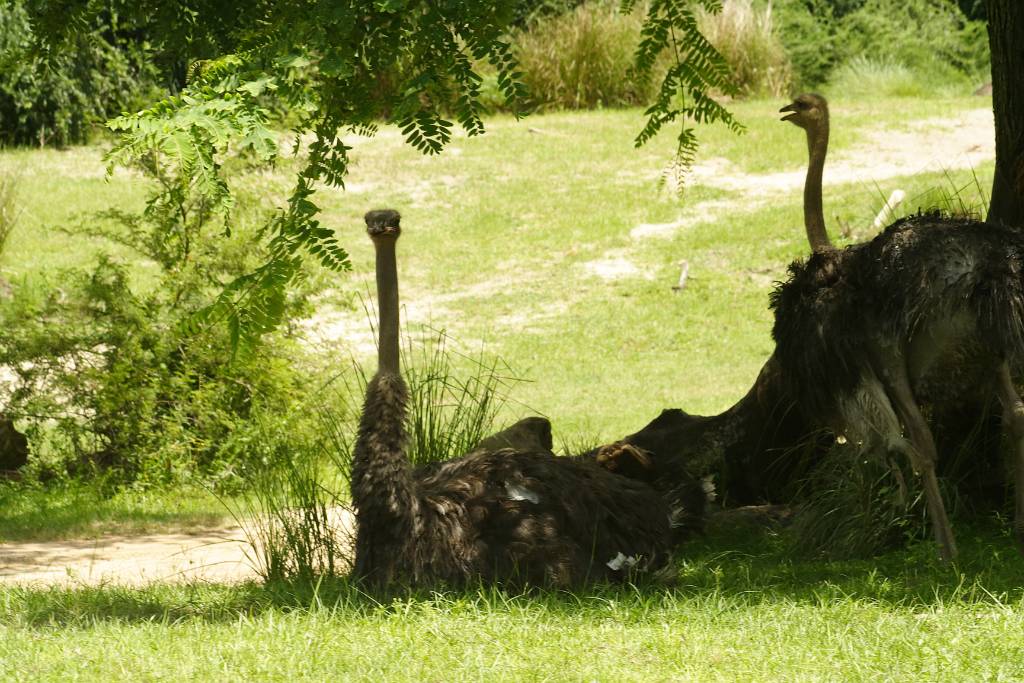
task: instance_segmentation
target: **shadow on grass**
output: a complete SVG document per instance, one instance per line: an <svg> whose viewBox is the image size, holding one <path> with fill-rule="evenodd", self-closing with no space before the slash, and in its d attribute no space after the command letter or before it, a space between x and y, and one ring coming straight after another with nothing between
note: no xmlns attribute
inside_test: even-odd
<svg viewBox="0 0 1024 683"><path fill-rule="evenodd" d="M109 533L139 533L168 528L191 528L220 525L227 515L221 503L208 492L198 489L186 492L179 491L167 493L136 492L108 493L99 485L73 483L63 487L49 488L0 481L0 542L25 540L37 542Z"/></svg>
<svg viewBox="0 0 1024 683"><path fill-rule="evenodd" d="M99 621L176 623L185 621L228 622L269 612L329 611L331 615L344 618L387 617L390 613L406 614L411 607L466 614L535 610L546 615L607 617L610 605L627 620L683 610L729 610L789 605L825 606L843 603L858 603L894 610L922 610L951 605L1001 606L1024 603L1024 563L1005 529L991 519L958 528L962 556L954 565L942 565L932 544L922 543L870 559L835 561L800 559L788 555L781 536L763 529L735 528L693 541L678 554L679 578L675 585L599 585L573 592L538 589L520 594L484 586L443 592L405 591L386 596L370 596L344 578L326 578L316 583L305 582L228 585L155 585L147 588L97 587L99 588L0 589L0 622L26 627L85 626Z"/></svg>

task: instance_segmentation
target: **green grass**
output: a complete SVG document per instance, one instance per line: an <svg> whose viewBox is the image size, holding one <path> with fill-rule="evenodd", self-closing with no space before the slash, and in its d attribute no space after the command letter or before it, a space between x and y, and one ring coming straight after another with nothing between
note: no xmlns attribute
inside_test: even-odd
<svg viewBox="0 0 1024 683"><path fill-rule="evenodd" d="M741 529L713 533L682 548L676 587L609 588L516 596L488 590L406 596L378 604L343 581L310 584L152 586L148 588L0 589L0 677L12 680L189 679L324 680L1017 680L1024 677L1024 562L1012 548L1005 521L957 527L962 559L951 568L937 564L930 543L860 561L829 562L793 556L781 537ZM534 410L554 420L556 441L599 442L634 430L669 405L707 413L723 409L743 395L772 348L767 294L790 260L806 253L798 191L763 195L693 182L680 198L658 190L656 179L671 150L671 139L635 151L630 141L642 121L638 111L606 111L491 120L487 136L457 140L438 158L425 158L406 148L392 130L354 145L348 192L323 191L324 219L352 252L354 273L334 276L324 302L346 313L354 331L369 330L362 313L352 310L353 293L369 291L373 255L360 218L368 208L392 206L404 212L399 271L408 319L446 329L470 353L481 348L504 359L519 378L502 415L510 421ZM130 175L107 181L94 174L102 150L87 147L66 152L9 151L0 153L0 172L20 172L19 196L27 209L0 263L4 277L33 279L90 262L102 245L66 237L56 229L77 215L112 205L138 206L144 190ZM51 538L209 522L218 506L208 495L184 492L124 494L107 501L86 490L48 494L23 487L0 488L0 539ZM740 138L719 129L701 129L701 159L752 173L801 172L806 154L801 131L777 122L778 101L733 104L750 131ZM834 101L833 156L868 147L879 131L907 131L914 122L990 106L980 99L842 101ZM975 187L971 171L914 173L878 184L855 183L828 190L826 217L866 227L886 195L897 187L908 192L907 210L936 188ZM630 239L634 226L682 220L686 225L665 238ZM591 274L593 264L617 259L635 265L633 275L606 281ZM286 187L290 161L260 180L270 193ZM367 357L367 349L354 343L324 350L332 358ZM691 263L686 290L672 292L681 258ZM991 163L975 169L981 189L991 184Z"/></svg>
<svg viewBox="0 0 1024 683"><path fill-rule="evenodd" d="M42 541L99 536L106 534L136 534L221 525L230 517L222 500L202 489L163 491L125 491L111 494L97 485L75 482L55 487L39 487L0 482L0 542L25 540Z"/></svg>
<svg viewBox="0 0 1024 683"><path fill-rule="evenodd" d="M951 568L937 563L930 548L922 545L867 561L830 563L789 558L774 534L728 533L692 543L684 553L675 587L600 587L581 593L542 592L518 596L488 589L402 596L374 601L343 581L308 584L155 586L148 589L0 590L0 670L9 680L196 679L301 680L522 680L621 681L928 680L932 681L1019 680L1024 672L1024 566L1002 532L984 525L963 538L961 563Z"/></svg>
<svg viewBox="0 0 1024 683"><path fill-rule="evenodd" d="M470 357L480 350L501 357L523 382L516 384L500 419L511 421L534 411L552 418L556 441L601 443L637 429L666 406L698 413L720 412L744 394L772 349L767 293L792 259L806 253L799 190L765 195L693 181L680 198L657 188L658 175L673 150L669 134L638 150L631 144L643 118L636 109L491 119L487 134L478 138L457 137L440 157L424 157L404 144L396 130L387 129L375 138L354 140L348 191L325 190L318 195L325 225L335 228L342 244L352 252L352 274L323 274L331 288L322 301L346 313L349 328L363 343L325 349L325 358L370 360L370 326L355 300L372 291L372 249L360 217L369 208L388 206L402 210L404 231L399 250L402 297L410 320L445 330ZM59 228L105 207L138 208L145 194L141 179L126 172L104 179L100 146L62 151L12 150L0 152L0 172L19 176L18 194L25 211L0 262L0 273L9 279L56 278L57 269L89 264L106 244L64 234ZM748 134L736 136L721 127L701 128L700 162L752 173L801 172L807 160L803 132L778 120L779 100L732 103ZM991 106L981 98L861 100L833 99L832 159L871 148L874 138L887 131L907 132L918 122ZM908 192L907 208L930 188L971 185L971 171L918 173L916 164L905 175L878 184L851 184L828 190L825 213L834 235L836 215L843 222L867 227L886 195L898 186ZM286 159L274 173L245 179L267 196L283 197L295 162ZM679 221L687 224L668 238L630 239L636 225ZM618 259L636 269L629 277L607 280L592 275L594 265ZM672 292L683 258L691 265L684 292ZM976 169L981 187L990 186L992 165ZM152 268L139 263L142 278Z"/></svg>

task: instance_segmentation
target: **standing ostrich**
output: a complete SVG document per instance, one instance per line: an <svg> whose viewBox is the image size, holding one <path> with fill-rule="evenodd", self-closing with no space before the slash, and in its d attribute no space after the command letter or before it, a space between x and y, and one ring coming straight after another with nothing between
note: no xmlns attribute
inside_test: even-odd
<svg viewBox="0 0 1024 683"><path fill-rule="evenodd" d="M556 457L545 450L479 450L426 469L413 470L406 455L405 424L407 391L399 367L399 308L395 246L400 233L398 212L383 209L366 214L367 230L375 245L379 316L379 369L368 385L353 458L352 493L357 525L354 576L379 587L400 581L415 584L457 584L475 580L568 586L588 581L626 577L632 569L659 569L667 562L671 544L670 508L649 485L612 474L591 461Z"/></svg>
<svg viewBox="0 0 1024 683"><path fill-rule="evenodd" d="M807 237L813 252L819 252L833 248L825 227L822 199L822 179L829 138L829 114L827 102L824 97L816 94L801 94L789 105L780 109L780 113L789 112L782 120L791 122L806 131L809 159L804 188L804 220Z"/></svg>
<svg viewBox="0 0 1024 683"><path fill-rule="evenodd" d="M791 265L789 278L773 292L775 355L789 394L796 397L806 415L865 449L904 453L922 478L929 516L944 560L955 558L956 546L935 475L936 450L934 438L918 402L937 401L971 390L980 378L994 381L1003 410L1003 424L1013 440L1016 463L1015 500L1015 534L1024 551L1024 407L1011 377L1024 357L1024 230L933 213L901 219L870 241L838 250L823 250Z"/></svg>

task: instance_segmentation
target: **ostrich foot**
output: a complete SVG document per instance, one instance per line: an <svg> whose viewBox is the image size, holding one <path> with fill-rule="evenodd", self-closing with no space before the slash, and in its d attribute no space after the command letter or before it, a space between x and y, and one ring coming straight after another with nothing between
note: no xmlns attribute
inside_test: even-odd
<svg viewBox="0 0 1024 683"><path fill-rule="evenodd" d="M601 447L597 450L596 462L603 467L613 472L620 472L624 474L638 465L644 470L649 470L654 467L650 457L650 452L621 440Z"/></svg>

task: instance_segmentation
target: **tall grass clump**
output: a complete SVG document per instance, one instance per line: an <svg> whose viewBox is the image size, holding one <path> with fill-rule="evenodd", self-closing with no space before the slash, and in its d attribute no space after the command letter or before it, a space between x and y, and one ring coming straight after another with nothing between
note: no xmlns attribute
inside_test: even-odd
<svg viewBox="0 0 1024 683"><path fill-rule="evenodd" d="M3 254L7 241L18 222L21 214L17 201L17 178L6 174L0 174L0 255Z"/></svg>
<svg viewBox="0 0 1024 683"><path fill-rule="evenodd" d="M540 17L514 39L523 80L535 107L579 109L646 104L651 101L656 91L656 84L650 79L638 78L632 71L635 50L639 42L642 17L638 12L623 15L614 2L594 2L579 6L564 13Z"/></svg>
<svg viewBox="0 0 1024 683"><path fill-rule="evenodd" d="M843 559L872 556L931 536L921 482L905 456L899 453L867 452L860 446L839 442L794 477L798 483L794 497L797 507L791 531L791 549L800 555ZM942 496L952 517L964 520L973 517L1012 514L1012 469L1002 448L1000 413L995 399L982 393L959 401L927 406L938 450L937 470Z"/></svg>
<svg viewBox="0 0 1024 683"><path fill-rule="evenodd" d="M790 531L792 551L799 556L817 556L832 559L845 559L871 556L910 540L922 537L927 528L922 495L912 474L904 472L900 463L890 459L864 454L860 449L850 446L836 445L804 478L797 496L799 503Z"/></svg>
<svg viewBox="0 0 1024 683"><path fill-rule="evenodd" d="M252 476L247 494L241 500L243 505L229 504L229 510L246 532L251 549L250 559L264 580L311 582L322 576L335 576L347 572L351 564L353 541L352 515L343 484L345 474L332 466L332 454L335 448L351 449L351 442L346 435L344 408L321 406L318 412L323 430L313 433L290 429L263 429L259 447L267 467Z"/></svg>
<svg viewBox="0 0 1024 683"><path fill-rule="evenodd" d="M349 489L355 435L368 376L356 365L313 394L310 412L317 423L316 429L293 430L277 428L265 431L265 439L257 446L267 467L253 479L244 508L231 511L248 530L254 563L265 580L310 581L346 573L351 566L354 528ZM446 333L434 331L417 341L407 332L403 349L404 374L409 392L407 453L414 466L423 467L467 453L496 429L496 418L506 402L511 375L501 359L490 359L482 353L472 358L451 350Z"/></svg>
<svg viewBox="0 0 1024 683"><path fill-rule="evenodd" d="M649 104L655 96L660 78L674 56L666 52L661 57L664 66L653 70L650 77L642 77L634 71L633 65L643 20L643 6L628 14L621 13L616 2L599 1L582 4L557 14L538 14L514 39L523 81L536 107L578 109ZM727 0L718 14L700 10L699 18L701 30L726 59L741 94L747 96L782 96L788 91L790 82L789 62L773 24L771 3L760 9L750 0Z"/></svg>
<svg viewBox="0 0 1024 683"><path fill-rule="evenodd" d="M788 56L775 27L771 1L759 9L752 0L726 0L719 13L711 13L701 9L699 15L699 25L702 32L727 61L734 81L742 95L757 97L783 97L788 94L791 85L792 71Z"/></svg>
<svg viewBox="0 0 1024 683"><path fill-rule="evenodd" d="M887 57L878 57L862 54L854 57L834 70L830 82L830 89L853 98L888 97L924 97L936 95L936 83L929 84L905 64ZM947 87L944 92L950 92Z"/></svg>
<svg viewBox="0 0 1024 683"><path fill-rule="evenodd" d="M473 357L459 354L449 347L450 340L444 331L432 331L427 339L421 342L414 342L407 335L404 353L405 376L409 387L409 408L407 428L410 440L408 452L411 460L417 466L446 460L467 453L494 431L498 415L506 403L510 385L518 381L505 363L500 358L489 358L482 353ZM456 364L466 367L460 372Z"/></svg>

